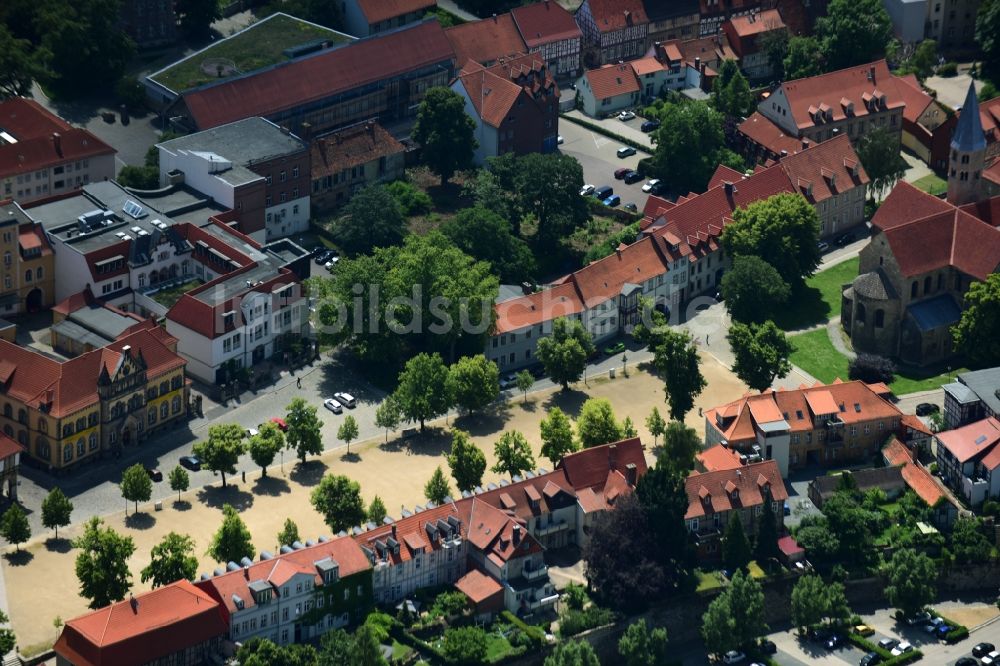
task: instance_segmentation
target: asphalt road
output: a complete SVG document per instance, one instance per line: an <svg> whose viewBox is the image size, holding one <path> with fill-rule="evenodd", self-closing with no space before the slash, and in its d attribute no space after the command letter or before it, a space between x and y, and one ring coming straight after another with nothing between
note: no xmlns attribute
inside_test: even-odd
<svg viewBox="0 0 1000 666"><path fill-rule="evenodd" d="M649 196L641 190L645 180L629 185L614 178L614 171L623 167L637 169L639 160L648 155L640 151L635 155L623 159L617 157L616 151L622 145L609 138L567 120L560 120L559 130L565 142L560 146L560 153L574 157L581 164L584 174L584 182L599 187L606 185L613 187L615 193L620 194L622 207L628 203L635 203L641 213Z"/></svg>

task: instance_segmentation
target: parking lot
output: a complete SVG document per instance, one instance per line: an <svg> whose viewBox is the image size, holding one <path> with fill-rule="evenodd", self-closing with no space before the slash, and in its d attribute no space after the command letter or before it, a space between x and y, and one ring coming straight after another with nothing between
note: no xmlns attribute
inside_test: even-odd
<svg viewBox="0 0 1000 666"><path fill-rule="evenodd" d="M635 203L640 213L644 207L649 195L641 191L645 179L629 185L614 178L614 171L624 166L636 170L639 160L649 155L639 150L636 155L625 158L618 158L616 152L621 144L605 136L569 121L563 120L560 123L560 133L565 141L560 147L561 153L574 157L581 164L584 174L584 182L599 187L606 185L611 186L616 194L620 194L622 207L628 203Z"/></svg>

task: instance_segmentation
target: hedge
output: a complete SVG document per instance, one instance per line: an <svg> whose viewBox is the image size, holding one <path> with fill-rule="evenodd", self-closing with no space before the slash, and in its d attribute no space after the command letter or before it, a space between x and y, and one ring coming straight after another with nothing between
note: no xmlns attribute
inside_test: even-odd
<svg viewBox="0 0 1000 666"><path fill-rule="evenodd" d="M922 659L923 655L921 651L916 649L898 656L892 656L890 651L884 649L853 632L848 632L847 639L853 644L866 652L874 652L883 658L879 666L902 666Z"/></svg>
<svg viewBox="0 0 1000 666"><path fill-rule="evenodd" d="M600 125L573 116L561 115L562 118L620 142L625 145L635 148L649 154L653 150L649 145L645 145L610 131Z"/></svg>
<svg viewBox="0 0 1000 666"><path fill-rule="evenodd" d="M544 644L546 640L546 635L544 630L536 626L529 625L508 610L504 610L501 614L502 618L520 630L540 645Z"/></svg>
<svg viewBox="0 0 1000 666"><path fill-rule="evenodd" d="M969 637L969 629L965 626L953 621L944 615L932 608L927 608L931 614L941 618L948 626L952 628L942 639L947 643L952 644Z"/></svg>

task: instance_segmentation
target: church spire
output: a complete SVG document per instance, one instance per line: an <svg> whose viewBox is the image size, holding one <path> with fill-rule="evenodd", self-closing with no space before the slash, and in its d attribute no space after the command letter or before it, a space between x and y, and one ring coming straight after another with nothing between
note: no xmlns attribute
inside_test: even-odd
<svg viewBox="0 0 1000 666"><path fill-rule="evenodd" d="M953 136L951 143L952 148L961 152L974 152L986 149L986 142L979 113L979 105L973 81L970 83L965 102L962 108Z"/></svg>
<svg viewBox="0 0 1000 666"><path fill-rule="evenodd" d="M947 200L955 206L959 206L978 201L981 195L981 174L985 164L986 143L979 112L979 106L974 86L971 82L953 134L950 147L948 178Z"/></svg>

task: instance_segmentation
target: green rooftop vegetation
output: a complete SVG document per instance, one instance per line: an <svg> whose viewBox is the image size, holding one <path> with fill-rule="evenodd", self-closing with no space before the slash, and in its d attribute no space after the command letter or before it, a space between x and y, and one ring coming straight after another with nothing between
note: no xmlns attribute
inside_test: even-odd
<svg viewBox="0 0 1000 666"><path fill-rule="evenodd" d="M158 303L169 309L179 300L182 295L194 289L202 284L201 280L194 279L167 288L161 289L148 295Z"/></svg>
<svg viewBox="0 0 1000 666"><path fill-rule="evenodd" d="M150 77L154 81L178 93L215 81L257 70L289 60L284 50L319 40L330 40L337 44L349 41L349 37L330 29L279 13L265 19L182 60Z"/></svg>

